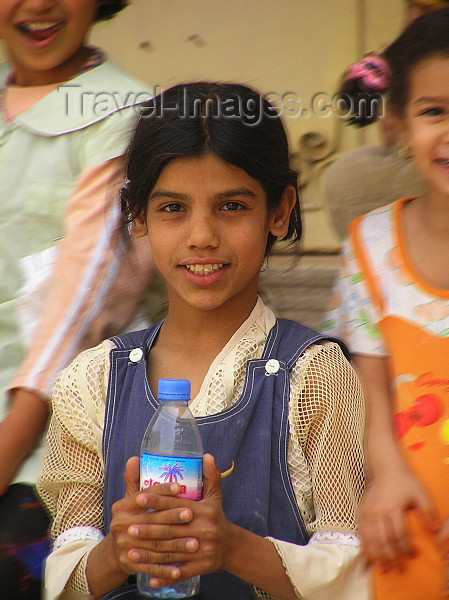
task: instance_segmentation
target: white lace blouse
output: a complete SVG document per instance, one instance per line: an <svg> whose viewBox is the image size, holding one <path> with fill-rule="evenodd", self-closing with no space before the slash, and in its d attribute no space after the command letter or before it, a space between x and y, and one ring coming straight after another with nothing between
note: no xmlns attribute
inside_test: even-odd
<svg viewBox="0 0 449 600"><path fill-rule="evenodd" d="M336 343L324 342L310 346L297 361L290 375L291 386L289 418L290 428L288 465L299 508L311 538L306 547L272 539L299 598L314 600L364 600L368 598L367 576L360 552L356 528L356 510L362 494L364 482L363 455L364 404L361 386L355 373ZM89 550L102 539L103 510L102 499L104 471L101 447L109 366L109 353L114 344L108 340L78 356L56 381L53 397L53 411L48 433L47 451L37 489L53 515L52 533L55 548L46 561L46 600L90 597L85 571ZM243 388L247 360L261 357L267 336L276 321L272 311L259 299L250 316L235 333L212 363L196 398L192 400L190 407L195 416L204 416L220 412L237 400ZM264 591L254 590L260 598L271 598Z"/></svg>

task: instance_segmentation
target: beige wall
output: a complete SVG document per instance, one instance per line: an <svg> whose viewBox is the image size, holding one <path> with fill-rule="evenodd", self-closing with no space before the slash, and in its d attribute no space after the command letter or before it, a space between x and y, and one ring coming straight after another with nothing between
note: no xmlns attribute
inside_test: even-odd
<svg viewBox="0 0 449 600"><path fill-rule="evenodd" d="M361 144L378 142L376 126L362 132L343 126L341 120L332 115L322 117L314 115L311 110L313 97L321 91L332 97L344 69L364 52L383 48L399 31L403 17L403 0L181 0L133 0L132 5L112 21L100 24L94 30L91 40L107 49L112 57L146 82L164 87L187 80L203 79L240 81L255 87L264 93L275 92L277 96L292 92L308 115L289 116L285 121L296 166L302 170L309 183L303 192L305 220L304 246L309 251L338 249L339 241L331 227L322 205L322 177L326 166L337 153ZM305 160L304 153L299 154L301 136L311 132L319 133L306 137L310 142L320 144L317 150L324 161Z"/></svg>
<svg viewBox="0 0 449 600"><path fill-rule="evenodd" d="M301 98L303 107L310 108L312 96L318 92L333 93L341 73L361 52L380 48L397 34L402 13L402 0L286 0L163 0L133 0L132 4L112 21L97 25L91 39L107 49L111 56L145 81L165 87L181 81L195 79L238 80L256 87L265 93L274 92L281 94L292 92ZM300 134L314 128L332 134L335 118L315 118L310 112L308 118L300 117L288 119L287 126L294 145ZM345 135L345 144L351 147L355 136ZM358 26L364 21L364 31Z"/></svg>

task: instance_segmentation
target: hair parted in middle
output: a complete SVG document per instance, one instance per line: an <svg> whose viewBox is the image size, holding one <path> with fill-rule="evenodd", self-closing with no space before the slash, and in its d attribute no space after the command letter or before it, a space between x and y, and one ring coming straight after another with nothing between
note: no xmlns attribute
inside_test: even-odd
<svg viewBox="0 0 449 600"><path fill-rule="evenodd" d="M210 151L225 162L241 169L260 183L266 194L268 211L272 211L280 204L284 189L292 185L296 194L296 203L291 215L287 233L282 239L294 242L301 239L302 227L296 171L290 169L288 142L281 119L274 107L256 91L240 84L225 83L199 82L176 85L150 100L143 109L127 153L127 182L121 191L122 209L128 222L145 213L151 192L165 166L172 160L183 157L200 156ZM277 237L269 233L265 254L268 255Z"/></svg>
<svg viewBox="0 0 449 600"><path fill-rule="evenodd" d="M373 54L365 56L360 62L350 66L346 73L339 92L343 97L347 97L351 106L350 123L362 127L376 121L379 116L378 106L383 93L387 93L388 104L397 115L402 116L408 102L411 73L418 63L426 59L437 56L449 57L449 8L442 8L425 14L413 20L399 36L379 55Z"/></svg>

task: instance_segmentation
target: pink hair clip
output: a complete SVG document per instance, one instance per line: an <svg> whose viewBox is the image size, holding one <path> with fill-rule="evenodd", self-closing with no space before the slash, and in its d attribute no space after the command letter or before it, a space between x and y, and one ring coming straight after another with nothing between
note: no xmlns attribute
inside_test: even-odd
<svg viewBox="0 0 449 600"><path fill-rule="evenodd" d="M371 55L366 56L360 61L350 66L348 70L347 79L360 79L362 83L368 88L380 91L385 91L389 87L391 79L391 69L385 60L378 55L371 54Z"/></svg>

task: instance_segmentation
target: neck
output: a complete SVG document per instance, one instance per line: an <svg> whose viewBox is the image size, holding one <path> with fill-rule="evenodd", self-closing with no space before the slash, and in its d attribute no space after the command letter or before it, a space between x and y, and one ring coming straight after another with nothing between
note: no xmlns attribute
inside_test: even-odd
<svg viewBox="0 0 449 600"><path fill-rule="evenodd" d="M176 340L176 344L180 344L201 349L213 349L217 353L222 349L232 336L250 315L257 301L257 295L246 302L244 306L237 307L231 302L212 310L200 310L184 305L180 307L174 302L169 302L169 309L160 334L165 339Z"/></svg>
<svg viewBox="0 0 449 600"><path fill-rule="evenodd" d="M427 193L412 202L410 208L414 209L415 221L420 223L420 227L423 227L428 233L438 238L447 238L449 234L449 198L434 194Z"/></svg>

